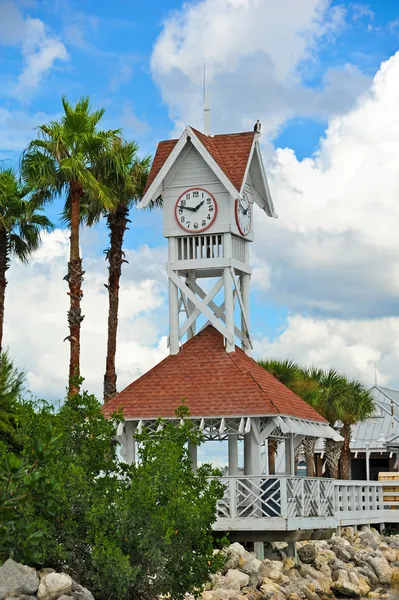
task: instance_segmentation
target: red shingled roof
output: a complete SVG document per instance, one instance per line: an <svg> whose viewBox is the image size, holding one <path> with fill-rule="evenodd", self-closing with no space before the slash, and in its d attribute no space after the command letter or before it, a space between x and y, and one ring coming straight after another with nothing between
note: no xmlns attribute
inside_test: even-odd
<svg viewBox="0 0 399 600"><path fill-rule="evenodd" d="M226 353L223 337L214 327L210 325L184 344L178 355L170 355L148 372L132 383L105 405L102 410L106 418L122 407L125 418L141 418L174 417L176 408L185 398L191 415L195 417L215 417L269 415L278 414L322 422L327 422L315 410L237 347L235 353Z"/></svg>
<svg viewBox="0 0 399 600"><path fill-rule="evenodd" d="M208 136L193 128L191 128L200 141L230 180L236 189L240 190L249 158L255 134L255 132L249 132ZM179 140L168 140L159 142L156 152L144 192L145 194L152 183L178 141Z"/></svg>

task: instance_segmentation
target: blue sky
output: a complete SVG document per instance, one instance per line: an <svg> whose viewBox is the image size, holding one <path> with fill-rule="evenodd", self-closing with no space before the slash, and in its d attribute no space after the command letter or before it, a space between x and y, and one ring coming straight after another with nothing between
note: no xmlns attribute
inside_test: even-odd
<svg viewBox="0 0 399 600"><path fill-rule="evenodd" d="M207 61L213 133L246 130L260 117L263 125L263 150L279 220L273 223L256 214L252 295L252 330L256 343L256 355L282 355L326 366L338 366L368 382L376 361L382 382L399 385L396 366L398 355L391 331L396 331L399 301L395 282L397 251L393 226L396 216L396 182L393 166L397 161L396 129L388 146L377 135L391 127L383 122L376 132L370 124L391 118L386 105L394 106L396 54L399 43L399 7L396 0L349 2L316 0L245 0L150 1L0 0L0 158L15 165L35 126L59 115L61 94L73 102L83 95L90 95L94 107L106 107L105 127L122 127L126 137L137 141L142 155L154 153L157 141L178 135L187 123L201 128L202 64ZM58 220L60 205L55 202L48 211L61 230L48 240L31 267L14 266L10 275L6 328L12 353L28 372L31 389L40 395L62 394L66 368L51 369L52 356L61 365L67 349L54 339L65 337L65 292L56 278L64 272L68 238ZM126 384L165 354L166 316L165 242L162 237L162 213L134 211L125 243L131 259L124 275L125 308L121 318L120 383ZM102 378L106 308L103 284L107 273L102 254L108 240L104 224L82 236L87 275L85 301L87 334L83 360L89 385L98 392ZM31 359L24 333L41 328L41 359ZM381 179L388 186L380 208L374 213L372 200L380 201L380 190L367 199L375 182ZM21 289L32 312L26 315L22 332L19 312ZM33 284L39 277L44 285L40 295ZM381 69L381 63L390 59L390 69ZM357 124L365 113L364 132ZM360 169L359 156L365 157Z"/></svg>

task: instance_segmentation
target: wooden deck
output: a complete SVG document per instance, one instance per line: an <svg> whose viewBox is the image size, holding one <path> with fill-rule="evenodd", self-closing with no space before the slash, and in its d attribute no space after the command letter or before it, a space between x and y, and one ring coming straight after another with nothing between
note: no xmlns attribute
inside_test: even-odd
<svg viewBox="0 0 399 600"><path fill-rule="evenodd" d="M366 481L346 481L316 478L284 476L265 476L254 476L222 477L227 489L225 495L218 505L218 518L214 525L214 531L248 532L289 531L335 528L348 525L399 523L399 502L395 500L399 495L397 491L386 491L387 483Z"/></svg>

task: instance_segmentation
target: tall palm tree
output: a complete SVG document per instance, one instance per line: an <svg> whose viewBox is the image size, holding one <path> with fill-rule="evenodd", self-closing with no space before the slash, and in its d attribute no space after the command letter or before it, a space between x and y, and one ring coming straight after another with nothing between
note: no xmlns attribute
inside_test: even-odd
<svg viewBox="0 0 399 600"><path fill-rule="evenodd" d="M39 192L45 192L53 198L62 196L65 200L65 212L69 215L70 239L70 257L68 265L68 272L65 278L69 284L70 307L68 313L69 336L65 337L70 343L69 382L69 396L79 392L80 362L80 333L83 316L81 310L83 272L79 244L79 231L83 198L89 198L91 203L107 210L112 209L115 203L115 197L110 188L97 178L93 172L93 166L100 155L110 148L114 140L120 136L120 130L103 131L99 129L99 124L104 114L103 108L92 112L89 97L82 97L74 107L63 96L62 101L64 113L59 121L54 121L38 127L39 136L29 144L22 157L21 170L24 181Z"/></svg>
<svg viewBox="0 0 399 600"><path fill-rule="evenodd" d="M285 360L269 359L258 361L261 366L267 370L280 381L308 403L314 405L316 402L318 391L318 385L308 374L306 370L292 360ZM315 471L314 462L315 445L316 439L308 436L303 439L302 446L306 460L307 476L314 476ZM269 456L269 474L275 472L275 457L278 445L275 440L269 440L268 444Z"/></svg>
<svg viewBox="0 0 399 600"><path fill-rule="evenodd" d="M343 398L339 410L339 415L342 425L340 432L344 439L340 459L341 479L350 479L351 475L351 453L350 446L352 434L352 428L356 423L365 421L375 414L375 403L370 390L367 390L363 384L356 380L348 381L347 392Z"/></svg>
<svg viewBox="0 0 399 600"><path fill-rule="evenodd" d="M10 266L10 262L13 256L23 262L27 263L31 254L37 249L40 243L40 235L42 230L50 230L52 225L48 218L43 214L38 198L32 195L29 186L21 184L12 168L0 168L0 355L2 351L5 302L5 295L7 283L6 274Z"/></svg>
<svg viewBox="0 0 399 600"><path fill-rule="evenodd" d="M114 190L117 200L116 206L111 210L98 210L98 206L88 205L86 222L90 225L101 217L102 213L105 217L109 231L110 245L105 252L109 272L107 286L109 302L107 344L106 365L104 379L103 397L105 402L114 397L117 391L116 385L117 379L115 363L117 337L120 281L123 263L127 262L123 250L124 236L128 227L130 210L141 198L149 172L150 156L140 160L137 155L138 147L136 143L116 140L109 152L105 152L94 168L97 177Z"/></svg>

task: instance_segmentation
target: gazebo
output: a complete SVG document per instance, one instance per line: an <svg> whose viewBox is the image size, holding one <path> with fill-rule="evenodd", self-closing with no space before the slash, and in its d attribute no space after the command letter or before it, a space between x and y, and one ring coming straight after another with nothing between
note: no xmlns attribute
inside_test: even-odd
<svg viewBox="0 0 399 600"><path fill-rule="evenodd" d="M215 441L228 440L228 476L224 478L227 484L226 498L221 502L216 529L234 531L238 540L261 541L269 530L282 531L336 526L332 511L333 481L295 476L295 450L305 436L342 439L317 412L238 347L231 353L225 352L224 337L210 324L181 346L179 354L170 355L127 387L104 406L103 410L106 417L123 408L124 422L118 433L124 458L129 463L136 459L135 434L145 426L150 430L156 428L159 417L180 422L175 411L184 399L190 413L189 417L203 434L205 440ZM284 443L286 472L284 476L269 473L268 442L272 439ZM244 473L240 475L238 468L238 439L244 441ZM197 447L190 448L194 469L197 464Z"/></svg>

